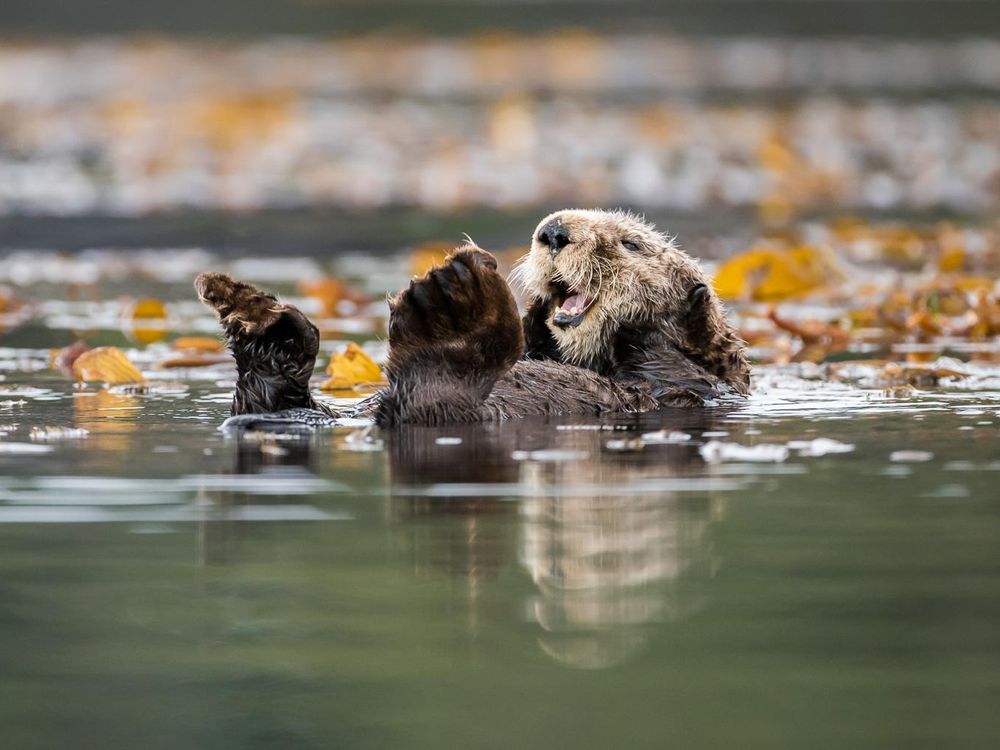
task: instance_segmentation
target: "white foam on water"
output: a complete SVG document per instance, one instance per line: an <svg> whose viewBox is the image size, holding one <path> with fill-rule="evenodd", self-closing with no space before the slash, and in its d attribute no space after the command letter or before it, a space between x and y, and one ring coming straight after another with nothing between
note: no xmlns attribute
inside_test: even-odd
<svg viewBox="0 0 1000 750"><path fill-rule="evenodd" d="M692 492L714 492L737 491L745 488L748 482L734 479L721 479L714 477L674 477L668 478L643 480L613 485L595 484L575 486L524 484L518 483L443 483L426 486L396 486L390 491L393 495L447 498L452 497L484 497L503 498L542 497L619 497L631 495L662 494Z"/></svg>
<svg viewBox="0 0 1000 750"><path fill-rule="evenodd" d="M547 463L553 463L583 460L589 458L590 454L584 451L553 449L543 449L531 451L518 450L511 452L511 458L516 461L531 461Z"/></svg>
<svg viewBox="0 0 1000 750"><path fill-rule="evenodd" d="M756 462L782 462L788 459L790 452L788 446L776 444L762 444L751 446L746 446L735 443L726 443L719 441L710 441L699 448L700 454L707 463L717 463L727 461Z"/></svg>
<svg viewBox="0 0 1000 750"><path fill-rule="evenodd" d="M928 451L916 450L899 450L891 453L889 457L889 461L895 463L914 463L927 462L933 460L934 454Z"/></svg>
<svg viewBox="0 0 1000 750"><path fill-rule="evenodd" d="M138 523L244 522L335 521L353 520L353 516L345 512L329 512L307 505L268 505L202 506L187 505L170 508L116 510L95 506L82 506L69 508L41 506L31 507L0 507L0 524L27 524Z"/></svg>
<svg viewBox="0 0 1000 750"><path fill-rule="evenodd" d="M0 442L0 454L31 455L50 453L54 451L54 447L50 445L31 443L9 442Z"/></svg>

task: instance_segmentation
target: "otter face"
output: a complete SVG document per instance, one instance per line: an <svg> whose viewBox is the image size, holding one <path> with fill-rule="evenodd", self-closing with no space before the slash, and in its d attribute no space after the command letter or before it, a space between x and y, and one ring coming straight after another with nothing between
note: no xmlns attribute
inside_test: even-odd
<svg viewBox="0 0 1000 750"><path fill-rule="evenodd" d="M514 274L532 303L551 300L547 324L565 360L578 365L588 366L607 357L615 334L624 327L644 328L679 321L689 309L691 295L701 295L709 280L695 261L676 247L671 239L635 215L621 211L565 210L546 216L535 230L530 251L520 263Z"/></svg>

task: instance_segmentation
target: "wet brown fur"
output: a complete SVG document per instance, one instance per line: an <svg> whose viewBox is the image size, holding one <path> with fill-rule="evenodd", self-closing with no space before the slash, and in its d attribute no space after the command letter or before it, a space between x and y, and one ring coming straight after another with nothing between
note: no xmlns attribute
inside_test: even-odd
<svg viewBox="0 0 1000 750"><path fill-rule="evenodd" d="M218 313L230 349L237 363L238 377L231 409L231 414L266 413L297 409L326 410L312 398L309 383L312 375L320 339L318 330L295 306L279 303L275 297L221 273L201 273L194 282L200 299Z"/></svg>
<svg viewBox="0 0 1000 750"><path fill-rule="evenodd" d="M441 266L416 279L390 301L388 386L358 409L382 425L475 422L534 415L648 411L667 406L696 406L728 389L745 395L749 390L749 371L742 347L702 269L667 237L627 212L573 211L546 216L533 237L532 248L513 274L527 294L529 306L523 319L493 256L470 243L457 249ZM240 372L233 414L317 407L307 390L318 346L317 329L295 308L221 274L202 274L196 283L201 299L218 311ZM596 300L578 327L560 328L552 318L567 290L586 293ZM539 238L539 230L555 219L565 227L569 241L556 255ZM281 379L287 380L288 396L282 392Z"/></svg>

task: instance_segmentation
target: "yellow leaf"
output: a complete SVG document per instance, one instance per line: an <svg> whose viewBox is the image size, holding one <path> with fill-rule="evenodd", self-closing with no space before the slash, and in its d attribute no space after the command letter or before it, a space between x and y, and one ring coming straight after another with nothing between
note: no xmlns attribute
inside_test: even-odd
<svg viewBox="0 0 1000 750"><path fill-rule="evenodd" d="M356 344L352 342L347 345L344 351L333 355L326 371L330 378L321 385L321 389L328 390L348 389L362 384L383 382L383 378L379 366Z"/></svg>
<svg viewBox="0 0 1000 750"><path fill-rule="evenodd" d="M950 273L958 272L962 270L965 264L965 250L961 247L950 247L943 249L938 259L938 270L943 272Z"/></svg>
<svg viewBox="0 0 1000 750"><path fill-rule="evenodd" d="M77 357L73 365L73 372L78 381L103 381L109 385L145 382L145 378L142 374L118 347L100 347L86 352Z"/></svg>
<svg viewBox="0 0 1000 750"><path fill-rule="evenodd" d="M729 260L718 269L714 282L717 293L724 298L735 299L749 299L757 301L780 300L802 295L843 277L831 256L817 248L809 246L801 246L789 249L754 248Z"/></svg>
<svg viewBox="0 0 1000 750"><path fill-rule="evenodd" d="M152 298L137 300L126 313L124 327L127 334L136 341L146 344L155 342L164 339L168 332L166 307L162 301Z"/></svg>

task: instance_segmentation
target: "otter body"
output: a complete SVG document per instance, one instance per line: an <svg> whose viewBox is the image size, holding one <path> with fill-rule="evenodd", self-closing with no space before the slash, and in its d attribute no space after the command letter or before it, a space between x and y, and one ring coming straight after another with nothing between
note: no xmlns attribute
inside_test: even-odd
<svg viewBox="0 0 1000 750"><path fill-rule="evenodd" d="M513 273L527 295L528 308L522 319L511 291L491 255L471 244L458 248L448 259L390 299L388 386L358 406L356 414L372 415L380 425L473 422L539 415L648 411L669 406L695 406L723 392L749 393L749 370L742 347L702 269L669 239L635 216L620 212L570 210L550 215L535 229L531 249ZM313 423L338 416L312 399L308 386L318 348L318 332L299 310L223 274L201 274L195 284L201 299L217 310L240 373L232 408L238 424L253 424L254 415L284 413L290 422L306 422L303 409L313 413Z"/></svg>

